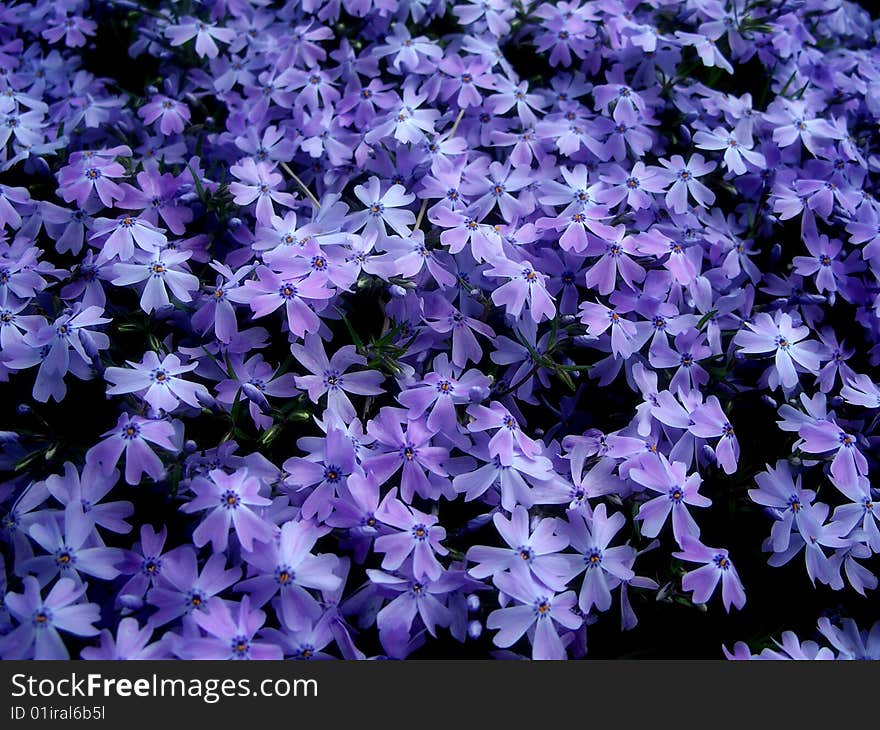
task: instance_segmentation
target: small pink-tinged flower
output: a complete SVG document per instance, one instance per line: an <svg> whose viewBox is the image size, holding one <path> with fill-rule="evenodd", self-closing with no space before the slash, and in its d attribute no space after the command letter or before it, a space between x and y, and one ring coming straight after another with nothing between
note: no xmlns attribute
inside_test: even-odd
<svg viewBox="0 0 880 730"><path fill-rule="evenodd" d="M283 181L282 174L273 171L270 165L265 162L255 162L253 158L247 157L231 167L230 171L238 180L231 183L229 188L234 197L234 202L238 205L249 205L256 200L256 214L257 222L262 225L269 225L275 213L272 201L288 208L294 207L295 199L293 195L277 190Z"/></svg>
<svg viewBox="0 0 880 730"><path fill-rule="evenodd" d="M188 106L181 102L161 94L153 96L150 102L142 107L138 112L139 116L148 124L158 123L159 129L163 135L180 134L190 120L191 116Z"/></svg>

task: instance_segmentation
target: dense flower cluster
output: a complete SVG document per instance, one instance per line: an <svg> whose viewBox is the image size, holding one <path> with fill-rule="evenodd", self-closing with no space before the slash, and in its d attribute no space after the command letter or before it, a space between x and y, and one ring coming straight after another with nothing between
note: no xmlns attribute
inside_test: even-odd
<svg viewBox="0 0 880 730"><path fill-rule="evenodd" d="M11 1L0 4L0 371L4 426L0 464L0 658L257 659L475 654L558 659L587 654L587 633L619 636L660 604L692 616L742 612L782 574L829 609L754 629L730 658L879 658L880 626L860 634L861 597L876 589L880 510L873 483L880 429L880 202L873 196L880 171L880 24L848 0L393 0ZM817 621L830 647L795 636Z"/></svg>

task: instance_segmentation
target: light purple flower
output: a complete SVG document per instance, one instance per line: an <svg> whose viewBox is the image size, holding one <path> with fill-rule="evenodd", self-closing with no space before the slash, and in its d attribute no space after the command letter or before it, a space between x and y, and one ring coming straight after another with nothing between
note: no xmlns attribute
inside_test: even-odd
<svg viewBox="0 0 880 730"><path fill-rule="evenodd" d="M99 631L94 625L100 618L100 607L94 603L77 602L85 593L87 587L67 578L61 578L52 587L44 600L41 596L40 586L36 578L28 576L23 579L23 592L19 594L10 592L5 595L4 601L10 613L20 625L0 639L0 655L4 659L20 659L31 658L39 660L69 659L69 654L58 631L86 637L98 635Z"/></svg>
<svg viewBox="0 0 880 730"><path fill-rule="evenodd" d="M702 480L698 472L687 476L685 464L678 462L669 462L662 454L658 454L658 458L643 461L641 467L630 470L629 476L640 485L660 494L641 505L636 518L642 521L641 532L647 537L656 537L671 514L674 537L680 545L684 535L699 537L700 529L686 506L707 507L712 503L710 499L698 493L699 486Z"/></svg>
<svg viewBox="0 0 880 730"><path fill-rule="evenodd" d="M574 630L581 626L583 619L573 612L577 599L573 590L558 594L538 584L524 570L513 573L500 573L493 578L498 589L516 601L516 605L495 610L489 615L486 624L489 629L499 629L492 641L498 646L504 648L511 646L529 631L532 647L532 658L536 660L558 660L566 658L565 646L559 634L560 628Z"/></svg>
<svg viewBox="0 0 880 730"><path fill-rule="evenodd" d="M697 538L685 534L682 539L682 551L672 553L677 559L704 564L700 567L687 573L682 577L682 589L693 592L693 602L700 604L706 604L720 581L722 588L722 598L725 608L729 613L731 605L741 609L745 605L746 596L740 579L726 549L705 547Z"/></svg>
<svg viewBox="0 0 880 730"><path fill-rule="evenodd" d="M184 365L176 355L170 353L160 360L157 353L151 350L145 353L142 361L138 363L127 361L130 368L108 367L105 371L105 378L111 385L107 392L111 395L130 393L137 393L144 401L157 410L162 409L168 412L175 410L181 402L195 408L201 407L200 399L206 403L210 397L203 385L191 382L179 376L185 373L190 372L198 366L195 362Z"/></svg>
<svg viewBox="0 0 880 730"><path fill-rule="evenodd" d="M230 475L218 468L209 472L208 477L196 477L190 487L196 496L180 508L185 512L190 513L209 510L193 533L193 542L199 548L211 541L214 551L225 551L231 526L243 548L248 551L254 550L254 542L268 543L273 537L272 527L252 508L268 506L272 501L260 495L262 485L259 479L248 474L247 469L241 469Z"/></svg>
<svg viewBox="0 0 880 730"><path fill-rule="evenodd" d="M366 358L356 352L354 345L346 345L340 348L328 359L320 337L316 335L310 335L306 337L304 345L295 344L291 346L291 351L298 362L308 370L310 374L296 377L296 386L307 391L312 403L317 403L322 395L327 394L327 410L346 424L355 417L356 413L347 393L366 396L379 395L382 391L380 385L385 378L380 372L371 370L347 372L354 365L367 365Z"/></svg>
<svg viewBox="0 0 880 730"><path fill-rule="evenodd" d="M377 513L377 519L396 530L394 534L381 535L374 540L375 551L385 554L381 566L388 570L397 570L408 556L413 555L413 573L418 579L424 576L436 580L443 573L443 567L437 559L436 555L445 555L449 552L441 543L446 536L446 530L438 524L438 519L434 516L409 507L396 498L396 487L388 493L379 506Z"/></svg>

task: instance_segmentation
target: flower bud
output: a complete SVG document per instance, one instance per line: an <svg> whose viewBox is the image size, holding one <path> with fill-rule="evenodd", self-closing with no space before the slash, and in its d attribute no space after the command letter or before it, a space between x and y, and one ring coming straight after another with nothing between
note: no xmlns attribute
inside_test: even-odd
<svg viewBox="0 0 880 730"><path fill-rule="evenodd" d="M138 610L142 608L144 604L143 598L133 594L123 594L118 597L118 602L121 607L131 610Z"/></svg>
<svg viewBox="0 0 880 730"><path fill-rule="evenodd" d="M681 138L682 144L686 145L690 145L692 140L691 130L685 125L683 124L679 126L679 134Z"/></svg>
<svg viewBox="0 0 880 730"><path fill-rule="evenodd" d="M481 602L479 596L474 593L468 595L466 599L468 611L471 613L476 613L480 610L481 606Z"/></svg>
<svg viewBox="0 0 880 730"><path fill-rule="evenodd" d="M778 406L777 402L773 398L773 397L768 394L763 394L760 399L767 405L775 410Z"/></svg>
<svg viewBox="0 0 880 730"><path fill-rule="evenodd" d="M242 385L242 392L246 398L258 406L258 407L263 414L269 414L271 411L271 407L262 391L252 383L248 382Z"/></svg>
<svg viewBox="0 0 880 730"><path fill-rule="evenodd" d="M196 398L201 406L208 409L214 410L216 407L216 400L210 394L205 391L198 390L200 391L196 391Z"/></svg>
<svg viewBox="0 0 880 730"><path fill-rule="evenodd" d="M482 625L479 621L475 620L469 623L467 631L469 637L473 640L478 640L482 633Z"/></svg>
<svg viewBox="0 0 880 730"><path fill-rule="evenodd" d="M700 455L702 460L707 464L713 466L717 466L717 458L715 453L713 449L707 444L703 444L700 450Z"/></svg>

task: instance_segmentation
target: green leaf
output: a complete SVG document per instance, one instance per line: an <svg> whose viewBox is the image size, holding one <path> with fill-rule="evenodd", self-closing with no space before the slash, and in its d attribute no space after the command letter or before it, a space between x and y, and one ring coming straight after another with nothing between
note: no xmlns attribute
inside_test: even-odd
<svg viewBox="0 0 880 730"><path fill-rule="evenodd" d="M363 342L351 324L348 318L338 307L337 310L350 335L353 342L354 343L359 354L364 354L365 350Z"/></svg>
<svg viewBox="0 0 880 730"><path fill-rule="evenodd" d="M193 169L190 163L187 163L187 167L193 179L200 202L204 204L206 201L206 195L204 187L202 185L201 181Z"/></svg>
<svg viewBox="0 0 880 730"><path fill-rule="evenodd" d="M556 374L563 383L572 391L576 391L576 386L571 376L565 369L561 367L557 367Z"/></svg>
<svg viewBox="0 0 880 730"><path fill-rule="evenodd" d="M260 445L268 446L278 437L283 429L283 424L275 424L267 430L260 436L259 441Z"/></svg>
<svg viewBox="0 0 880 730"><path fill-rule="evenodd" d="M706 313L699 321L697 325L697 329L701 331L704 326L713 316L717 314L718 310L713 309Z"/></svg>

